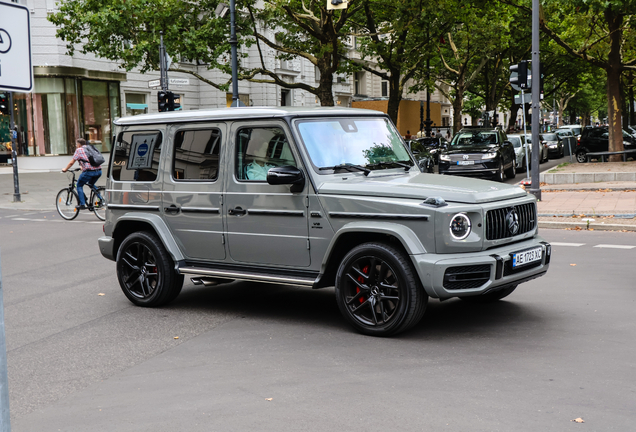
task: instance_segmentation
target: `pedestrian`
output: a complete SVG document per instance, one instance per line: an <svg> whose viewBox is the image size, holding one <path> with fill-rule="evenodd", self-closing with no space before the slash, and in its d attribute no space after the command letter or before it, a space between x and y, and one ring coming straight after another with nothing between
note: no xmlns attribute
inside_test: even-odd
<svg viewBox="0 0 636 432"><path fill-rule="evenodd" d="M77 191L79 202L78 210L86 210L86 198L82 187L87 183L91 189L102 175L101 166L95 167L90 163L85 150L86 144L86 140L82 138L78 138L76 141L76 149L72 159L62 172L68 171L77 160L80 165L82 172L77 181Z"/></svg>
<svg viewBox="0 0 636 432"><path fill-rule="evenodd" d="M435 138L433 137L435 137L435 132L433 131L431 131L431 137Z"/></svg>
<svg viewBox="0 0 636 432"><path fill-rule="evenodd" d="M451 137L450 132L448 129L446 135L446 140L450 141Z"/></svg>
<svg viewBox="0 0 636 432"><path fill-rule="evenodd" d="M22 148L23 154L27 156L29 155L28 150L28 143L26 139L25 133L24 126L20 126L20 129L19 136L21 140L22 144Z"/></svg>
<svg viewBox="0 0 636 432"><path fill-rule="evenodd" d="M411 133L410 135L410 130L407 130L407 132L405 136L403 137L407 140L411 139L412 137Z"/></svg>

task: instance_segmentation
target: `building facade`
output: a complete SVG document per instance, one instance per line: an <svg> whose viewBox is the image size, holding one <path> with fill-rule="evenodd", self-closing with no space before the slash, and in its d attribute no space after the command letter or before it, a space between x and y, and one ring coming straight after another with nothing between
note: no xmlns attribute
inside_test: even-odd
<svg viewBox="0 0 636 432"><path fill-rule="evenodd" d="M17 0L30 10L33 64L34 68L34 88L32 93L13 93L13 106L15 123L18 128L17 153L24 156L65 155L73 153L76 138L82 137L106 154L112 147L112 121L119 117L158 111L157 87L151 87L152 81L159 79L159 72L140 73L123 71L116 62L77 52L72 57L66 54L65 43L55 36L56 28L46 17L57 10L56 0ZM276 85L239 81L239 97L244 104L250 106L320 106L316 95L300 89L286 89ZM232 95L217 89L189 74L169 72L169 78L176 80L169 88L180 97L181 109L191 110L230 106ZM370 72L358 72L349 76L335 77L333 89L335 105L350 106L356 101L388 99L388 83ZM283 60L277 59L273 50L262 46L265 65L288 82L302 82L317 86L319 79L318 69L306 59ZM215 82L224 82L231 77L190 62L180 62L179 67L196 73ZM440 106L440 116L434 127L443 127L452 123L450 104L436 91L430 98ZM256 46L240 48L249 56L244 60L250 68L250 62L261 62ZM405 95L411 101L426 101L426 92ZM0 135L0 145L10 146L9 134ZM259 29L273 39L275 35L272 29ZM8 116L0 115L0 129L8 121ZM355 42L351 44L350 55L356 56Z"/></svg>

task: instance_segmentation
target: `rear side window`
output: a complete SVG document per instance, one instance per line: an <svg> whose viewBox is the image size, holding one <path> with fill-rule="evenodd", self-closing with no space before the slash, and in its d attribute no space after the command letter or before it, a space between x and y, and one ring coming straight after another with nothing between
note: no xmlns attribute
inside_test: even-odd
<svg viewBox="0 0 636 432"><path fill-rule="evenodd" d="M218 178L219 166L219 160L221 140L221 131L215 127L209 129L187 130L178 131L175 136L174 143L173 168L173 179L187 181L214 181Z"/></svg>
<svg viewBox="0 0 636 432"><path fill-rule="evenodd" d="M124 132L120 133L114 149L112 173L112 179L116 181L138 181L143 182L156 180L159 166L162 140L162 134L158 131L140 131L136 132Z"/></svg>

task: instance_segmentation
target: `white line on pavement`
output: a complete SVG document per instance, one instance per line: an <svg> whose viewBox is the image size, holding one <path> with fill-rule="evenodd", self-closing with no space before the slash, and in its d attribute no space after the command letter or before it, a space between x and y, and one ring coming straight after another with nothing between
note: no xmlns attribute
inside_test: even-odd
<svg viewBox="0 0 636 432"><path fill-rule="evenodd" d="M596 248L605 248L624 249L632 249L636 248L636 246L624 245L620 245L602 244L601 244L593 246Z"/></svg>
<svg viewBox="0 0 636 432"><path fill-rule="evenodd" d="M549 243L553 246L562 246L575 247L579 247L585 245L585 243L570 243L552 242L554 243Z"/></svg>

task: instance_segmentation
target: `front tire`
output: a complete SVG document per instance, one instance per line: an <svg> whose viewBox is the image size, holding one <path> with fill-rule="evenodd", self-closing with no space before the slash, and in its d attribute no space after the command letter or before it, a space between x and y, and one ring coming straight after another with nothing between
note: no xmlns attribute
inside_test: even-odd
<svg viewBox="0 0 636 432"><path fill-rule="evenodd" d="M490 303L501 300L511 294L517 287L517 285L513 285L508 287L482 295L473 296L465 297L460 297L460 299L468 303L473 303L477 304Z"/></svg>
<svg viewBox="0 0 636 432"><path fill-rule="evenodd" d="M345 318L359 333L375 336L390 336L411 328L421 320L429 298L425 293L408 257L402 251L383 243L366 243L353 248L343 259L337 272L335 290L338 307Z"/></svg>
<svg viewBox="0 0 636 432"><path fill-rule="evenodd" d="M66 220L72 220L76 218L80 211L76 208L79 204L79 199L77 193L66 188L59 191L56 197L56 208L61 217Z"/></svg>
<svg viewBox="0 0 636 432"><path fill-rule="evenodd" d="M514 179L516 176L516 164L514 160L512 163L511 169L510 167L507 171L506 169L506 177L510 179Z"/></svg>
<svg viewBox="0 0 636 432"><path fill-rule="evenodd" d="M137 306L154 307L165 305L175 299L182 289L184 277L176 273L174 269L174 262L159 239L153 234L141 231L129 235L122 243L118 251L116 260L117 276L122 290L128 299Z"/></svg>
<svg viewBox="0 0 636 432"><path fill-rule="evenodd" d="M504 180L504 172L503 161L501 161L498 169L497 173L494 175L493 180L499 182L503 182Z"/></svg>

